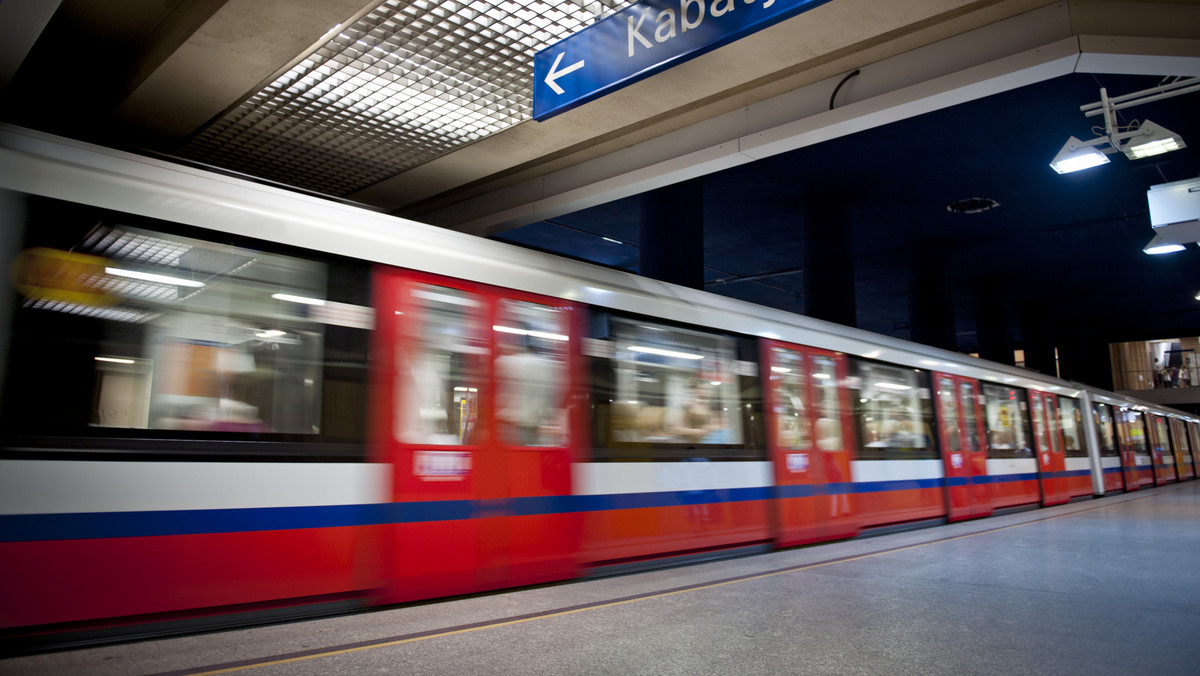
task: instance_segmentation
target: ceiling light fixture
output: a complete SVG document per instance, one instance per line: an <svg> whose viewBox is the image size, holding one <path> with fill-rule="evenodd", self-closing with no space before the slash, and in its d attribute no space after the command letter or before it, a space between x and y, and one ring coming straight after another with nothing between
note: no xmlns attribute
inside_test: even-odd
<svg viewBox="0 0 1200 676"><path fill-rule="evenodd" d="M1131 138L1123 151L1129 159L1137 159L1157 155L1184 148L1186 145L1180 136L1152 122L1147 120L1138 128L1138 135Z"/></svg>
<svg viewBox="0 0 1200 676"><path fill-rule="evenodd" d="M1072 135L1049 165L1059 174L1069 173L1111 162L1105 154L1094 146L1107 141L1106 137L1101 137L1085 143Z"/></svg>
<svg viewBox="0 0 1200 676"><path fill-rule="evenodd" d="M1139 159L1187 147L1180 136L1148 120L1136 125L1120 126L1116 119L1116 112L1123 109L1184 94L1200 91L1200 77L1187 78L1177 78L1172 82L1148 89L1110 98L1105 88L1100 89L1100 101L1081 106L1080 110L1088 117L1102 115L1104 120L1104 132L1091 139L1082 141L1072 135L1049 165L1060 175L1108 163L1107 155L1121 152L1131 159Z"/></svg>
<svg viewBox="0 0 1200 676"><path fill-rule="evenodd" d="M1143 250L1146 254L1156 255L1181 251L1185 248L1182 244L1167 242L1161 235L1156 233Z"/></svg>

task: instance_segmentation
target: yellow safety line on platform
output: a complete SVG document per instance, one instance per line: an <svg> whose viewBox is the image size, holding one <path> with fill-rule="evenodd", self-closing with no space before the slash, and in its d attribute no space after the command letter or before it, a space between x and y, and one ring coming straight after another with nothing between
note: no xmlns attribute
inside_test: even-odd
<svg viewBox="0 0 1200 676"><path fill-rule="evenodd" d="M1072 516L1113 505L1098 505L1091 508L1039 519L931 541L843 558L792 567L784 569L639 597L517 619L501 621L448 631L307 655L261 662L207 671L193 672L188 676L208 676L340 655L490 629L521 624L533 621L565 616L583 612L709 589L837 564L859 561L870 558L997 532ZM1152 496L1148 494L1132 498Z"/></svg>

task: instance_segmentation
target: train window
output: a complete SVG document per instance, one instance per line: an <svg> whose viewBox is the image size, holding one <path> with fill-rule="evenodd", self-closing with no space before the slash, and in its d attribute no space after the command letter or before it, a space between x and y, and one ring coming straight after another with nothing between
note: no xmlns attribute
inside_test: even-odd
<svg viewBox="0 0 1200 676"><path fill-rule="evenodd" d="M838 380L834 358L823 355L817 355L812 358L812 373L816 421L816 440L818 450L839 450L843 448L840 409L838 401Z"/></svg>
<svg viewBox="0 0 1200 676"><path fill-rule="evenodd" d="M1032 457L1033 453L1027 437L1027 426L1022 405L1023 390L989 383L983 383L982 388L985 399L985 422L987 430L989 458L1011 458Z"/></svg>
<svg viewBox="0 0 1200 676"><path fill-rule="evenodd" d="M399 361L403 365L397 378L400 413L395 419L397 439L410 443L438 445L469 445L476 442L480 392L483 388L483 364L488 351L485 339L482 302L476 295L456 289L425 284L414 284L411 288L407 314L397 317L410 349Z"/></svg>
<svg viewBox="0 0 1200 676"><path fill-rule="evenodd" d="M15 321L14 362L8 385L9 429L71 434L82 429L147 429L195 432L320 434L326 325L312 318L311 307L326 300L327 267L324 263L115 224L115 220L90 220L88 229L65 249L35 246L25 250L18 259L17 286L25 297Z"/></svg>
<svg viewBox="0 0 1200 676"><path fill-rule="evenodd" d="M755 434L746 435L746 425L754 426L754 390L743 390L737 367L738 343L731 337L626 318L608 317L607 359L593 361L597 406L594 412L597 438L596 459L681 459L697 457L696 449L708 449L700 455L716 458L758 458L766 449L750 447Z"/></svg>
<svg viewBox="0 0 1200 676"><path fill-rule="evenodd" d="M1112 407L1106 404L1096 403L1094 407L1094 414L1099 435L1100 449L1100 456L1119 456L1119 450L1117 445Z"/></svg>
<svg viewBox="0 0 1200 676"><path fill-rule="evenodd" d="M1060 427L1062 432L1063 448L1067 457L1086 457L1087 453L1083 436L1084 432L1082 410L1077 400L1067 397L1058 397Z"/></svg>
<svg viewBox="0 0 1200 676"><path fill-rule="evenodd" d="M862 448L859 454L859 459L908 459L937 457L931 433L932 409L928 384L924 373L910 369L858 360L854 360L853 395L856 401L855 415Z"/></svg>
<svg viewBox="0 0 1200 676"><path fill-rule="evenodd" d="M940 421L944 431L944 438L948 445L943 451L949 453L957 453L961 451L961 431L958 412L958 401L953 379L945 376L939 376L937 380L938 384L937 391Z"/></svg>
<svg viewBox="0 0 1200 676"><path fill-rule="evenodd" d="M493 326L499 356L495 362L498 386L496 409L502 439L507 445L534 447L565 446L568 372L567 361L569 335L567 313L561 309L524 301L504 300L500 304L498 322Z"/></svg>
<svg viewBox="0 0 1200 676"><path fill-rule="evenodd" d="M797 450L812 448L811 430L807 402L807 364L803 353L774 346L772 350L772 362L770 378L777 383L776 390L778 397L774 420L777 432L777 445L786 450Z"/></svg>
<svg viewBox="0 0 1200 676"><path fill-rule="evenodd" d="M966 451L975 452L979 451L977 407L976 389L974 383L964 381L960 383L960 402L964 413L963 417L966 427Z"/></svg>

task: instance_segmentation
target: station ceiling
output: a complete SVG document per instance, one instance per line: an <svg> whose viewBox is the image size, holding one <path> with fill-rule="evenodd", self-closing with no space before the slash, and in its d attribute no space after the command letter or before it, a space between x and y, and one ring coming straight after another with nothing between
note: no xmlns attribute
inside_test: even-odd
<svg viewBox="0 0 1200 676"><path fill-rule="evenodd" d="M1200 335L1200 245L1162 257L1141 252L1152 235L1145 192L1154 185L1200 177L1200 93L1185 94L1121 111L1119 123L1150 119L1194 144L1180 151L1059 176L1046 165L1070 135L1089 139L1098 118L1084 116L1079 107L1099 100L1102 86L1113 97L1200 74L1200 6L1194 3L1014 0L913 0L907 3L837 0L542 123L529 120L532 52L628 5L620 0L563 2L364 0L145 0L138 2L7 0L0 5L0 40L11 46L0 57L0 120L113 146L165 154L352 201L386 212L629 270L638 270L640 204L644 194L682 179L702 178L706 289L790 311L805 312L804 261L802 206L816 194L845 211L853 235L857 326L900 338L912 337L910 280L915 266L938 265L945 295L952 297L958 350L975 351L980 314L1000 318L1019 348L1027 307L1040 306L1055 332L1115 341Z"/></svg>

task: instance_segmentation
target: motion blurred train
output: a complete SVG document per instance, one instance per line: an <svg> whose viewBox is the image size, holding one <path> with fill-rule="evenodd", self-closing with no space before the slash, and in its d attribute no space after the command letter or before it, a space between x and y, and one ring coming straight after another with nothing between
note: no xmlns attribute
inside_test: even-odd
<svg viewBox="0 0 1200 676"><path fill-rule="evenodd" d="M174 163L8 127L0 129L0 248L11 274L0 305L0 397L0 635L8 649L48 642L59 645L309 616L848 538L895 525L959 520L1194 479L1200 421L1186 414L1031 372L400 219L332 201Z"/></svg>

